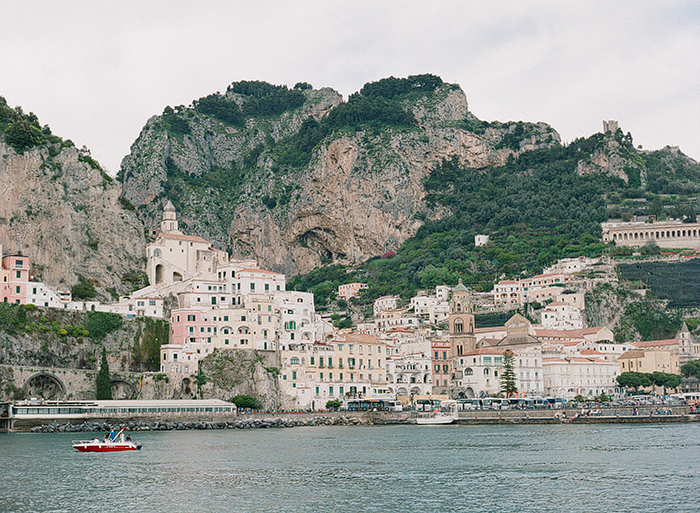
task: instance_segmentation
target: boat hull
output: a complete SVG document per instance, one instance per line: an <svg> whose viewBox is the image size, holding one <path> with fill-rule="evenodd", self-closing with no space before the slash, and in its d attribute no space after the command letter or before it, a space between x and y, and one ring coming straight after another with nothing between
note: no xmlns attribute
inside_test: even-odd
<svg viewBox="0 0 700 513"><path fill-rule="evenodd" d="M453 417L445 417L443 418L417 418L415 423L422 425L439 425L450 424L454 422L455 418Z"/></svg>
<svg viewBox="0 0 700 513"><path fill-rule="evenodd" d="M111 452L122 451L141 450L141 443L124 442L126 443L76 443L72 445L78 452Z"/></svg>

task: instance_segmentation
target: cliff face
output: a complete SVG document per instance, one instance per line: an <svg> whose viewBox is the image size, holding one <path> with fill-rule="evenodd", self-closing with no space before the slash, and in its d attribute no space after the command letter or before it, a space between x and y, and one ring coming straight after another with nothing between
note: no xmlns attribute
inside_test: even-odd
<svg viewBox="0 0 700 513"><path fill-rule="evenodd" d="M487 166L504 164L512 154L559 142L559 136L546 124L482 124L469 113L466 95L457 85L444 84L433 91L401 99L401 107L414 116L416 124L406 127L365 125L330 131L314 146L309 160L302 165L286 166L283 151L290 137L299 137L309 116L320 122L342 99L331 89L305 90L306 103L279 116L247 117L244 127L233 127L193 109L180 109L177 114L189 123L185 134L162 128L168 123L166 115L150 119L122 164L124 195L136 205L148 225L155 226L166 197L173 200L188 231L209 239L236 257L255 258L265 267L290 274L309 271L324 263L353 264L395 248L415 234L424 215L439 216L440 212L425 212L423 180L441 160L456 157L461 165L476 171ZM229 92L227 98L240 103L244 100Z"/></svg>
<svg viewBox="0 0 700 513"><path fill-rule="evenodd" d="M72 145L39 146L20 154L4 142L0 135L0 239L6 254L21 254L29 257L32 264L32 274L37 281L41 280L59 290L68 290L82 277L92 279L97 286L104 289L113 287L117 293L126 291L120 277L128 273L141 272L143 265L144 244L143 229L135 213L124 209L119 205L120 186L100 170L91 166L92 159L87 159Z"/></svg>

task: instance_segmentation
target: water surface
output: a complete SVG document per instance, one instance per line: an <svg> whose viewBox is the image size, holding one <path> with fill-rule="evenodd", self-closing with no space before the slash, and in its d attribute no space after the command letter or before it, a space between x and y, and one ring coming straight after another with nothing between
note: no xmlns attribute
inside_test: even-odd
<svg viewBox="0 0 700 513"><path fill-rule="evenodd" d="M141 451L106 454L76 453L69 443L80 434L0 434L0 512L166 511L171 512L333 512L337 511L390 512L421 511L452 512L663 512L700 511L697 492L700 485L700 424L479 426L340 426L281 429L148 432L134 433L132 437L145 443Z"/></svg>

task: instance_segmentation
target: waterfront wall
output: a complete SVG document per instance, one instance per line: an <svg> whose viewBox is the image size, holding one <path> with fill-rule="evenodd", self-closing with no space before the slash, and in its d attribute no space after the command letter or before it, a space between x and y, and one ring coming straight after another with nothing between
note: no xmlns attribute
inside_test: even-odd
<svg viewBox="0 0 700 513"><path fill-rule="evenodd" d="M11 426L11 431L56 432L104 431L105 427L119 428L125 426L135 430L210 429L239 429L330 425L374 425L415 424L415 419L410 412L389 413L385 412L340 412L261 413L232 415L228 414L196 414L184 413L164 415L105 417L68 422L49 419L16 422ZM652 407L638 408L637 415L632 408L608 409L602 410L601 415L577 416L577 410L480 411L460 412L457 424L468 425L491 424L550 424L573 423L639 423L662 422L689 422L700 421L700 415L690 413L687 406L666 407L666 413Z"/></svg>

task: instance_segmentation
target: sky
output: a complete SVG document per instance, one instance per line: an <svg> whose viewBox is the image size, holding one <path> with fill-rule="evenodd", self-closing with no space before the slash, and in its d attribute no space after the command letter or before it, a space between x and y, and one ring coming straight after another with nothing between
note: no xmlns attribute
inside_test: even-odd
<svg viewBox="0 0 700 513"><path fill-rule="evenodd" d="M618 120L621 129L632 134L635 144L651 150L673 145L700 162L700 3L696 0L636 1L430 1L229 1L107 2L55 0L51 2L3 2L0 44L0 94L11 105L33 113L56 134L86 148L113 175L149 117L162 113L165 106L190 105L193 100L225 89L231 82L256 79L291 87L298 82L333 88L346 98L366 83L387 77L431 73L463 87L472 113L481 120L549 122L566 143L602 130L602 120Z"/></svg>

